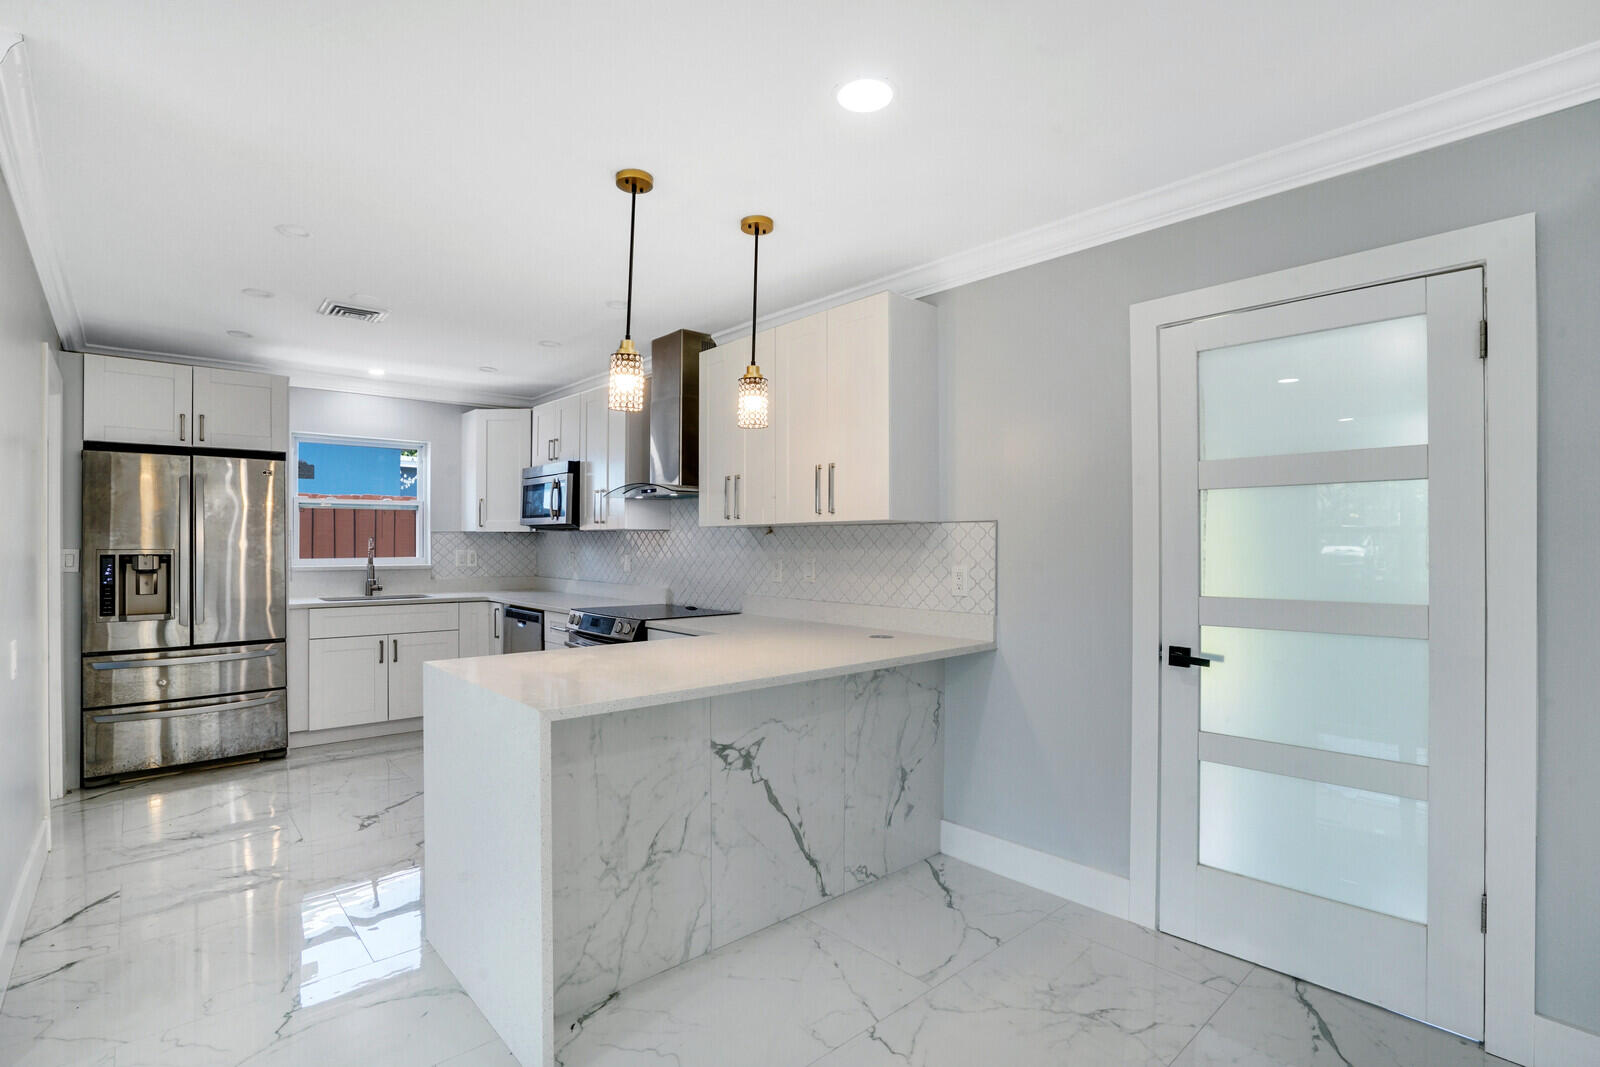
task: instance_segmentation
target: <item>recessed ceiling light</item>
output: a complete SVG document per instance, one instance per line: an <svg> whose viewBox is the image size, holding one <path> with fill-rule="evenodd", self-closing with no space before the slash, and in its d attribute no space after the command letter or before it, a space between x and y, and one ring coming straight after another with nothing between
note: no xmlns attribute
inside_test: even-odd
<svg viewBox="0 0 1600 1067"><path fill-rule="evenodd" d="M847 110L859 113L867 113L879 111L890 103L894 95L893 87L886 81L876 78L861 78L846 83L838 87L836 95L839 104Z"/></svg>
<svg viewBox="0 0 1600 1067"><path fill-rule="evenodd" d="M368 373L370 376L377 377L383 377L386 372L384 369L378 368L369 368Z"/></svg>
<svg viewBox="0 0 1600 1067"><path fill-rule="evenodd" d="M1277 384L1292 384L1300 381L1300 379L1296 377L1292 377L1288 378L1281 378L1277 380Z"/></svg>
<svg viewBox="0 0 1600 1067"><path fill-rule="evenodd" d="M500 368L488 365L483 365L478 368L479 371L483 373L498 373Z"/></svg>
<svg viewBox="0 0 1600 1067"><path fill-rule="evenodd" d="M1340 417L1337 421L1341 423L1348 423L1354 421L1354 417Z"/></svg>
<svg viewBox="0 0 1600 1067"><path fill-rule="evenodd" d="M538 341L539 346L542 347L552 349L562 347L562 342L548 339Z"/></svg>
<svg viewBox="0 0 1600 1067"><path fill-rule="evenodd" d="M250 333L242 330L230 329L225 332L228 336L240 339L248 339L254 336Z"/></svg>
<svg viewBox="0 0 1600 1067"><path fill-rule="evenodd" d="M271 291L258 288L243 288L240 293L247 296L260 299L271 299L276 295Z"/></svg>
<svg viewBox="0 0 1600 1067"><path fill-rule="evenodd" d="M618 310L625 309L628 303L624 300L608 300L606 306L611 309Z"/></svg>
<svg viewBox="0 0 1600 1067"><path fill-rule="evenodd" d="M295 238L307 238L311 236L311 231L305 227L293 224L280 224L275 226L275 230L282 236Z"/></svg>

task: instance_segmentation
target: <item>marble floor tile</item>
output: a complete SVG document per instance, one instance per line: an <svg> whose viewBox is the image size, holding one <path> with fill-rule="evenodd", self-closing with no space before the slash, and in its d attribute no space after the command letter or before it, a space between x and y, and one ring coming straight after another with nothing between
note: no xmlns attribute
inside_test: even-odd
<svg viewBox="0 0 1600 1067"><path fill-rule="evenodd" d="M557 1018L556 1063L562 1067L612 1067L653 1064L802 1067L910 1001L927 987L867 952L797 916L629 988L589 1014Z"/></svg>
<svg viewBox="0 0 1600 1067"><path fill-rule="evenodd" d="M1232 1065L1244 1067L1320 1067L1324 1065L1375 1067L1478 1067L1508 1064L1475 1044L1410 1019L1263 968L1256 968L1174 1062L1175 1066Z"/></svg>
<svg viewBox="0 0 1600 1067"><path fill-rule="evenodd" d="M923 1067L965 1067L970 1064L1074 1064L1165 1065L1178 1055L1227 997L1223 994L1078 937L1058 924L1042 922L817 1062L819 1067L868 1067L881 1064Z"/></svg>
<svg viewBox="0 0 1600 1067"><path fill-rule="evenodd" d="M923 982L933 985L980 959L1048 915L1061 904L1060 899L941 856L923 862L804 913L806 918L862 947Z"/></svg>
<svg viewBox="0 0 1600 1067"><path fill-rule="evenodd" d="M1226 993L1232 992L1254 968L1252 964L1202 946L1069 902L1053 913L1050 921L1061 924L1074 933L1213 989Z"/></svg>

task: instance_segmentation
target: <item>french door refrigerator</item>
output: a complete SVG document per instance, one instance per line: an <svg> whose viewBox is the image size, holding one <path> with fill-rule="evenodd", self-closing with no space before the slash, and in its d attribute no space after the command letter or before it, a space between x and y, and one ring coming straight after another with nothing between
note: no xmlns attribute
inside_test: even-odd
<svg viewBox="0 0 1600 1067"><path fill-rule="evenodd" d="M283 458L122 450L97 446L83 450L82 539L82 777L86 786L165 769L256 756L283 755L287 750L286 657L286 465Z"/></svg>

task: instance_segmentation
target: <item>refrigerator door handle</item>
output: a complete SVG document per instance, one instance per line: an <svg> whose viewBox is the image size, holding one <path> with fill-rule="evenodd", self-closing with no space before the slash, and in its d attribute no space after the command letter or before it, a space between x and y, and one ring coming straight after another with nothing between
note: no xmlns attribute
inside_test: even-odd
<svg viewBox="0 0 1600 1067"><path fill-rule="evenodd" d="M93 715L92 720L96 724L138 722L178 717L220 711L241 710L262 706L276 702L281 699L280 694L275 693L268 696L246 701L229 702L149 712L119 713L108 713L101 715Z"/></svg>
<svg viewBox="0 0 1600 1067"><path fill-rule="evenodd" d="M205 559L205 499L204 495L205 479L203 475L195 474L192 481L194 498L192 504L194 515L194 590L195 622L196 626L205 620L204 589Z"/></svg>
<svg viewBox="0 0 1600 1067"><path fill-rule="evenodd" d="M208 663L246 660L277 656L280 649L270 648L240 652L156 659L118 660L93 662L89 665L92 670L101 671L142 668L163 668Z"/></svg>

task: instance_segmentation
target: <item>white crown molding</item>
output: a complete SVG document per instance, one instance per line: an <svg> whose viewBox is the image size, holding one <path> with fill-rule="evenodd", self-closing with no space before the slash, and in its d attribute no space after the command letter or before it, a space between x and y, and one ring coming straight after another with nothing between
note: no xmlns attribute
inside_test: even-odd
<svg viewBox="0 0 1600 1067"><path fill-rule="evenodd" d="M84 341L83 325L63 270L54 217L47 194L37 118L32 93L26 46L20 34L0 30L0 172L4 177L63 349L78 349Z"/></svg>
<svg viewBox="0 0 1600 1067"><path fill-rule="evenodd" d="M1478 135L1600 98L1600 45L1597 41L1507 72L1267 152L1065 218L763 316L763 324L773 326L886 290L914 298L925 296ZM718 344L749 333L750 323L745 320L714 333Z"/></svg>

